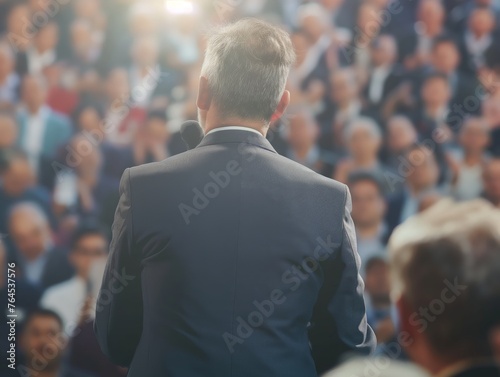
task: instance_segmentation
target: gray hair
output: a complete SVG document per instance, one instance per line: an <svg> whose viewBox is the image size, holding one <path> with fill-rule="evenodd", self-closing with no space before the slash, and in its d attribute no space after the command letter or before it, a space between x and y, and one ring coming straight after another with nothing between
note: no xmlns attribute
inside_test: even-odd
<svg viewBox="0 0 500 377"><path fill-rule="evenodd" d="M21 214L26 215L33 220L35 220L40 223L48 224L48 220L47 216L39 205L33 202L26 201L15 204L9 211L8 214L9 222L15 217Z"/></svg>
<svg viewBox="0 0 500 377"><path fill-rule="evenodd" d="M395 230L389 242L389 252L392 268L392 294L395 301L403 297L413 311L422 308L430 308L432 313L436 315L435 320L426 322L426 334L434 351L439 352L441 356L458 358L489 356L488 333L491 328L500 325L498 315L500 304L500 211L485 201L478 200L455 204L451 199L443 199L422 213L409 219Z"/></svg>
<svg viewBox="0 0 500 377"><path fill-rule="evenodd" d="M237 117L245 119L262 120L267 124L275 111L284 92L288 75L295 56L289 35L285 31L259 20L253 19L245 19L219 29L209 37L202 73L207 79L209 88L212 93L212 99L223 117Z"/></svg>
<svg viewBox="0 0 500 377"><path fill-rule="evenodd" d="M382 135L381 131L379 127L375 121L368 117L358 117L349 123L345 129L344 135L344 139L347 143L351 139L355 132L359 130L365 130L369 132L372 137L378 140L382 140Z"/></svg>

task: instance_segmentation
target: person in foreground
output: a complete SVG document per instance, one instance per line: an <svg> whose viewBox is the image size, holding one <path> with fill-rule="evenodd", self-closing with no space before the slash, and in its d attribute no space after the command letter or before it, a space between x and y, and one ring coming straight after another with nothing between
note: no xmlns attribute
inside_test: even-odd
<svg viewBox="0 0 500 377"><path fill-rule="evenodd" d="M500 366L495 363L495 354L498 350L500 325L500 211L485 201L479 200L457 204L449 200L443 200L397 228L390 241L389 248L393 272L393 296L396 300L401 322L401 331L399 339L410 357L434 376L445 377L500 377Z"/></svg>
<svg viewBox="0 0 500 377"><path fill-rule="evenodd" d="M313 377L332 367L344 353L352 351L368 355L375 347L375 335L367 324L353 223L350 215L351 199L346 186L327 178L277 154L265 137L270 123L281 117L290 100L285 84L294 55L288 35L283 31L261 21L247 19L222 28L210 36L200 81L197 103L200 119L206 135L195 149L162 161L126 170L121 181L121 196L115 217L110 254L96 308L95 330L103 351L115 363L129 367L129 376L188 376L192 377L267 376Z"/></svg>

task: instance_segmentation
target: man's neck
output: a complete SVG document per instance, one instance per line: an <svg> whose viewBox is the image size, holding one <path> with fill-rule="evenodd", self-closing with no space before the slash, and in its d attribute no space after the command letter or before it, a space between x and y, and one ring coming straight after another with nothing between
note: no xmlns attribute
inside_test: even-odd
<svg viewBox="0 0 500 377"><path fill-rule="evenodd" d="M437 35L441 34L442 30L442 25L438 24L434 24L430 23L432 24L426 24L425 27L425 35L429 37L433 37Z"/></svg>
<svg viewBox="0 0 500 377"><path fill-rule="evenodd" d="M434 104L426 107L425 112L431 119L440 121L444 119L437 119L445 116L447 111L447 107L446 104Z"/></svg>
<svg viewBox="0 0 500 377"><path fill-rule="evenodd" d="M472 152L466 153L464 160L465 165L470 166L475 166L483 162L483 152L481 151L474 151Z"/></svg>
<svg viewBox="0 0 500 377"><path fill-rule="evenodd" d="M49 53L54 50L49 48L36 46L34 49L34 50L38 55L42 55L46 53Z"/></svg>
<svg viewBox="0 0 500 377"><path fill-rule="evenodd" d="M351 109L349 108L356 106L357 101L355 100L347 100L349 101L341 102L338 104L339 108L339 110L343 111L347 111Z"/></svg>
<svg viewBox="0 0 500 377"><path fill-rule="evenodd" d="M432 189L432 185L426 186L425 187L413 186L409 185L408 187L408 191L412 198L417 198L421 195Z"/></svg>
<svg viewBox="0 0 500 377"><path fill-rule="evenodd" d="M230 126L236 126L244 128L249 128L257 131L265 137L269 129L269 125L265 125L263 121L255 121L244 119L237 118L233 118L217 119L216 117L212 117L212 119L207 119L204 125L204 130L206 134L211 131L217 129Z"/></svg>
<svg viewBox="0 0 500 377"><path fill-rule="evenodd" d="M26 108L29 114L33 116L34 116L38 115L40 111L43 106L41 105L39 106L27 106Z"/></svg>

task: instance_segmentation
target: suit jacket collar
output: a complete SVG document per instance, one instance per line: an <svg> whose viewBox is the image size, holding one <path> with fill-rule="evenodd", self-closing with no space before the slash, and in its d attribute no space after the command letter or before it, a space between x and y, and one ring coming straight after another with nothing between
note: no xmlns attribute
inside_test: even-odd
<svg viewBox="0 0 500 377"><path fill-rule="evenodd" d="M274 153L278 153L276 151L266 138L263 136L250 131L236 130L220 130L206 135L200 143L196 148L199 148L210 145L233 143L240 144L248 144L256 146L265 149Z"/></svg>

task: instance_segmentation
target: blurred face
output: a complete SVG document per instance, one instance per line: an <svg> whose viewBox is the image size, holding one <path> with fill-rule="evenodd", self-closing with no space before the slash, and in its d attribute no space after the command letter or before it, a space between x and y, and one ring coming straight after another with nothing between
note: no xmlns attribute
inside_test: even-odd
<svg viewBox="0 0 500 377"><path fill-rule="evenodd" d="M331 82L332 97L335 103L339 104L343 104L349 102L355 97L356 93L356 85L353 79L349 73L345 72L339 72L332 77Z"/></svg>
<svg viewBox="0 0 500 377"><path fill-rule="evenodd" d="M35 216L31 213L26 213L24 212L15 214L10 218L9 226L14 243L16 247L24 258L28 260L33 260L40 256L45 250L50 241L50 230L46 221L38 216Z"/></svg>
<svg viewBox="0 0 500 377"><path fill-rule="evenodd" d="M80 114L78 121L78 126L80 130L85 130L89 131L98 129L100 128L101 120L100 116L96 110L90 107L83 110Z"/></svg>
<svg viewBox="0 0 500 377"><path fill-rule="evenodd" d="M394 40L392 38L383 36L379 38L376 44L372 47L371 54L371 59L374 66L389 65L393 64L395 60L396 56L396 48L394 44Z"/></svg>
<svg viewBox="0 0 500 377"><path fill-rule="evenodd" d="M30 165L28 161L24 159L19 158L12 161L9 167L4 173L2 177L3 183L3 189L9 196L14 197L18 197L22 195L26 190L34 184L36 179L33 170Z"/></svg>
<svg viewBox="0 0 500 377"><path fill-rule="evenodd" d="M485 170L484 175L484 185L485 191L487 196L496 203L500 203L500 160L497 159L490 162Z"/></svg>
<svg viewBox="0 0 500 377"><path fill-rule="evenodd" d="M350 187L352 198L352 217L356 226L362 228L372 227L381 223L385 212L385 202L376 184L368 180L364 181L359 181Z"/></svg>
<svg viewBox="0 0 500 377"><path fill-rule="evenodd" d="M136 64L141 67L153 67L157 64L159 55L158 45L156 40L148 37L149 38L141 38L135 41L133 47L132 56L135 63Z"/></svg>
<svg viewBox="0 0 500 377"><path fill-rule="evenodd" d="M489 133L486 125L483 120L475 119L473 120L469 120L463 127L463 129L460 135L460 143L465 151L469 152L482 153L489 144Z"/></svg>
<svg viewBox="0 0 500 377"><path fill-rule="evenodd" d="M412 168L407 178L408 185L415 191L420 191L434 187L437 183L439 176L439 170L432 152L422 149L411 150L408 156L408 160Z"/></svg>
<svg viewBox="0 0 500 377"><path fill-rule="evenodd" d="M44 104L46 97L46 90L38 80L32 76L26 76L23 81L22 90L22 97L23 101L29 109L36 111Z"/></svg>
<svg viewBox="0 0 500 377"><path fill-rule="evenodd" d="M71 37L73 50L78 54L82 53L86 53L93 43L92 37L92 33L90 27L86 23L82 22L77 22L72 25L71 30Z"/></svg>
<svg viewBox="0 0 500 377"><path fill-rule="evenodd" d="M422 89L422 97L425 105L429 107L442 107L446 106L450 99L450 91L448 82L442 78L433 78L426 81Z"/></svg>
<svg viewBox="0 0 500 377"><path fill-rule="evenodd" d="M123 69L114 69L110 74L107 79L106 92L110 100L113 101L113 100L127 98L130 92L130 90L127 71Z"/></svg>
<svg viewBox="0 0 500 377"><path fill-rule="evenodd" d="M359 9L358 16L357 25L362 32L364 36L370 39L375 37L379 32L381 25L381 21L379 17L379 11L377 7L373 5L368 3L364 3Z"/></svg>
<svg viewBox="0 0 500 377"><path fill-rule="evenodd" d="M360 127L353 132L350 139L348 143L348 147L350 152L352 156L356 161L365 162L368 160L373 160L374 162L377 158L377 155L380 148L380 140L375 136L367 129Z"/></svg>
<svg viewBox="0 0 500 377"><path fill-rule="evenodd" d="M94 16L99 13L100 9L100 1L98 0L79 0L74 3L75 9L75 13L78 18L90 18Z"/></svg>
<svg viewBox="0 0 500 377"><path fill-rule="evenodd" d="M431 57L432 65L437 71L446 75L450 74L454 72L458 66L460 59L459 53L455 45L451 42L447 42L438 44L433 50Z"/></svg>
<svg viewBox="0 0 500 377"><path fill-rule="evenodd" d="M390 291L389 274L389 270L387 264L383 261L377 261L373 263L367 271L365 278L365 288L368 293L372 299L376 301L383 300L389 301Z"/></svg>
<svg viewBox="0 0 500 377"><path fill-rule="evenodd" d="M442 6L438 0L428 0L422 2L419 8L418 19L430 27L434 27L443 24L445 14Z"/></svg>
<svg viewBox="0 0 500 377"><path fill-rule="evenodd" d="M102 161L102 155L99 147L89 142L87 138L83 137L77 137L72 141L71 146L77 151L89 151L78 156L81 158L79 163L76 167L76 172L80 178L88 178L97 179L101 167Z"/></svg>
<svg viewBox="0 0 500 377"><path fill-rule="evenodd" d="M417 136L415 131L411 123L401 120L394 120L389 122L388 127L388 146L391 151L396 153L401 152L408 148L412 145L417 141Z"/></svg>
<svg viewBox="0 0 500 377"><path fill-rule="evenodd" d="M59 33L57 25L58 24L52 23L39 30L35 38L35 45L39 51L46 51L51 50L56 48L59 38Z"/></svg>
<svg viewBox="0 0 500 377"><path fill-rule="evenodd" d="M16 124L13 118L6 116L0 116L0 149L4 148L8 148L14 146L16 142L18 134Z"/></svg>
<svg viewBox="0 0 500 377"><path fill-rule="evenodd" d="M85 279L88 278L90 270L94 262L105 257L107 254L107 242L100 234L96 234L94 235L89 235L82 238L79 241L75 246L70 255L70 261L75 268L79 276Z"/></svg>
<svg viewBox="0 0 500 377"><path fill-rule="evenodd" d="M51 370L61 362L63 352L66 347L66 341L60 325L56 319L49 316L35 316L25 327L21 336L20 343L21 349L26 358L26 366L39 371L44 370Z"/></svg>
<svg viewBox="0 0 500 377"><path fill-rule="evenodd" d="M301 21L301 26L305 33L314 41L318 40L322 36L325 31L325 28L321 20L314 16L306 16Z"/></svg>
<svg viewBox="0 0 500 377"><path fill-rule="evenodd" d="M495 21L494 16L490 10L486 8L481 8L475 10L471 15L469 21L469 28L472 33L477 37L482 37L480 36L486 35L490 33L494 30L495 26Z"/></svg>
<svg viewBox="0 0 500 377"><path fill-rule="evenodd" d="M16 35L20 35L20 36L24 35L23 30L27 21L30 20L30 8L25 5L18 5L13 7L10 12L8 17L7 26L8 32Z"/></svg>

